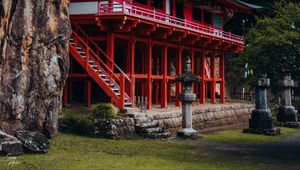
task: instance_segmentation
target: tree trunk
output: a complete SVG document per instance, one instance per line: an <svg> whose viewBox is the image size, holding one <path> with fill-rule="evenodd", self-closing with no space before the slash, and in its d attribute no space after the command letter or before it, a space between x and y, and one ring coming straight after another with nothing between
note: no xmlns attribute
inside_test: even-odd
<svg viewBox="0 0 300 170"><path fill-rule="evenodd" d="M0 128L6 132L11 134L18 130L40 131L45 133L48 137L52 137L57 130L58 113L61 107L62 95L63 86L67 77L69 65L68 50L69 36L71 31L68 14L68 0L0 0Z"/></svg>

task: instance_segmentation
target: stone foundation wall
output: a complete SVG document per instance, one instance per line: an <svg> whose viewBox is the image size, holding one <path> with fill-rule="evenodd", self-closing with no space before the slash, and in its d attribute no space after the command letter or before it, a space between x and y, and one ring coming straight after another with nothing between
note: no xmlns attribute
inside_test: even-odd
<svg viewBox="0 0 300 170"><path fill-rule="evenodd" d="M213 108L193 109L193 128L201 132L205 132L221 130L235 128L244 128L248 126L248 122L251 116L251 113L255 106L251 104L239 104L241 105L227 106L222 106ZM168 131L175 133L181 128L182 122L181 111L174 111L176 112L161 114L151 115L152 120L156 120L159 122L159 126L164 128Z"/></svg>

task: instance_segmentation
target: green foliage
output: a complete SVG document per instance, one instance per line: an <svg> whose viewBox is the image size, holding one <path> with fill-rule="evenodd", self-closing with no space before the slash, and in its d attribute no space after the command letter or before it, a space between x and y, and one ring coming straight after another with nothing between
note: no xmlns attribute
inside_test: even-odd
<svg viewBox="0 0 300 170"><path fill-rule="evenodd" d="M269 17L257 18L257 24L250 30L245 39L246 47L245 51L234 60L234 62L241 73L244 68L245 63L248 63L250 68L254 69L254 76L251 80L260 77L265 73L271 80L271 88L274 95L278 92L278 87L277 82L288 72L292 72L292 77L299 77L300 65L300 5L291 3L284 4L282 3L275 3L275 15L273 18Z"/></svg>
<svg viewBox="0 0 300 170"><path fill-rule="evenodd" d="M98 119L106 119L104 120L118 119L116 108L112 104L108 103L99 103L101 104L97 104L93 106L93 110L92 114L93 118Z"/></svg>
<svg viewBox="0 0 300 170"><path fill-rule="evenodd" d="M91 126L92 115L91 113L87 111L85 112L79 112L72 110L68 110L64 113L64 117L60 123L59 126L60 131L64 132L68 132L73 133L87 135L91 134L92 124Z"/></svg>

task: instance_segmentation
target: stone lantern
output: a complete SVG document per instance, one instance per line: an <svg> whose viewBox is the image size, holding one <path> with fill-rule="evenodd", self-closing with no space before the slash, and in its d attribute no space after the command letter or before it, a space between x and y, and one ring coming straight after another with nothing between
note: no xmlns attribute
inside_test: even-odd
<svg viewBox="0 0 300 170"><path fill-rule="evenodd" d="M277 117L277 121L285 123L288 127L288 124L295 124L293 125L299 127L299 125L297 111L293 105L292 104L291 88L294 86L294 81L292 80L290 75L286 75L283 80L280 81L280 86L282 87L282 91L281 98L282 98Z"/></svg>
<svg viewBox="0 0 300 170"><path fill-rule="evenodd" d="M244 129L243 133L252 133L268 135L279 135L280 133L280 129L274 128L274 120L272 119L272 115L271 111L268 107L267 98L267 89L270 85L270 79L265 77L263 78L259 78L256 85L255 90L255 110L252 111L251 119L249 121L249 127L248 129Z"/></svg>
<svg viewBox="0 0 300 170"><path fill-rule="evenodd" d="M178 137L187 138L193 138L197 137L197 131L193 129L192 124L192 102L194 102L196 98L196 94L194 94L192 90L192 86L193 82L197 82L201 81L197 78L197 76L192 73L191 66L191 61L188 55L185 59L184 66L184 73L176 78L175 81L183 83L182 84L182 93L178 96L180 101L182 102L182 129L179 130L177 134Z"/></svg>

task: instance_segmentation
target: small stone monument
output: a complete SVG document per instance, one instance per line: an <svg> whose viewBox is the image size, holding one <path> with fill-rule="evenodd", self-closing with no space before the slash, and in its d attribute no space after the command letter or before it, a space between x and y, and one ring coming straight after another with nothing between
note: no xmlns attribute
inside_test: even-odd
<svg viewBox="0 0 300 170"><path fill-rule="evenodd" d="M196 138L197 136L197 131L193 129L192 124L192 102L196 100L196 96L197 95L192 92L192 86L193 82L199 82L199 80L196 75L193 74L191 70L191 61L188 55L185 59L184 68L184 73L176 78L175 81L183 83L182 88L182 93L178 96L180 100L182 103L182 127L183 128L178 131L177 136L183 138Z"/></svg>
<svg viewBox="0 0 300 170"><path fill-rule="evenodd" d="M292 102L291 89L294 85L294 81L292 80L290 75L288 75L283 78L285 79L280 81L280 86L282 87L282 91L281 98L282 98L281 105L279 108L277 116L277 120L278 122L282 122L284 126L292 127L296 127L299 128L300 126L300 122L298 122L298 118L297 111L293 105L292 107Z"/></svg>
<svg viewBox="0 0 300 170"><path fill-rule="evenodd" d="M245 133L251 133L269 135L279 135L280 133L280 129L276 128L274 128L274 122L272 118L272 114L270 109L268 108L267 99L267 88L270 84L270 79L265 76L263 77L265 78L259 78L256 85L255 92L255 110L252 111L251 119L249 121L249 128L242 131Z"/></svg>

